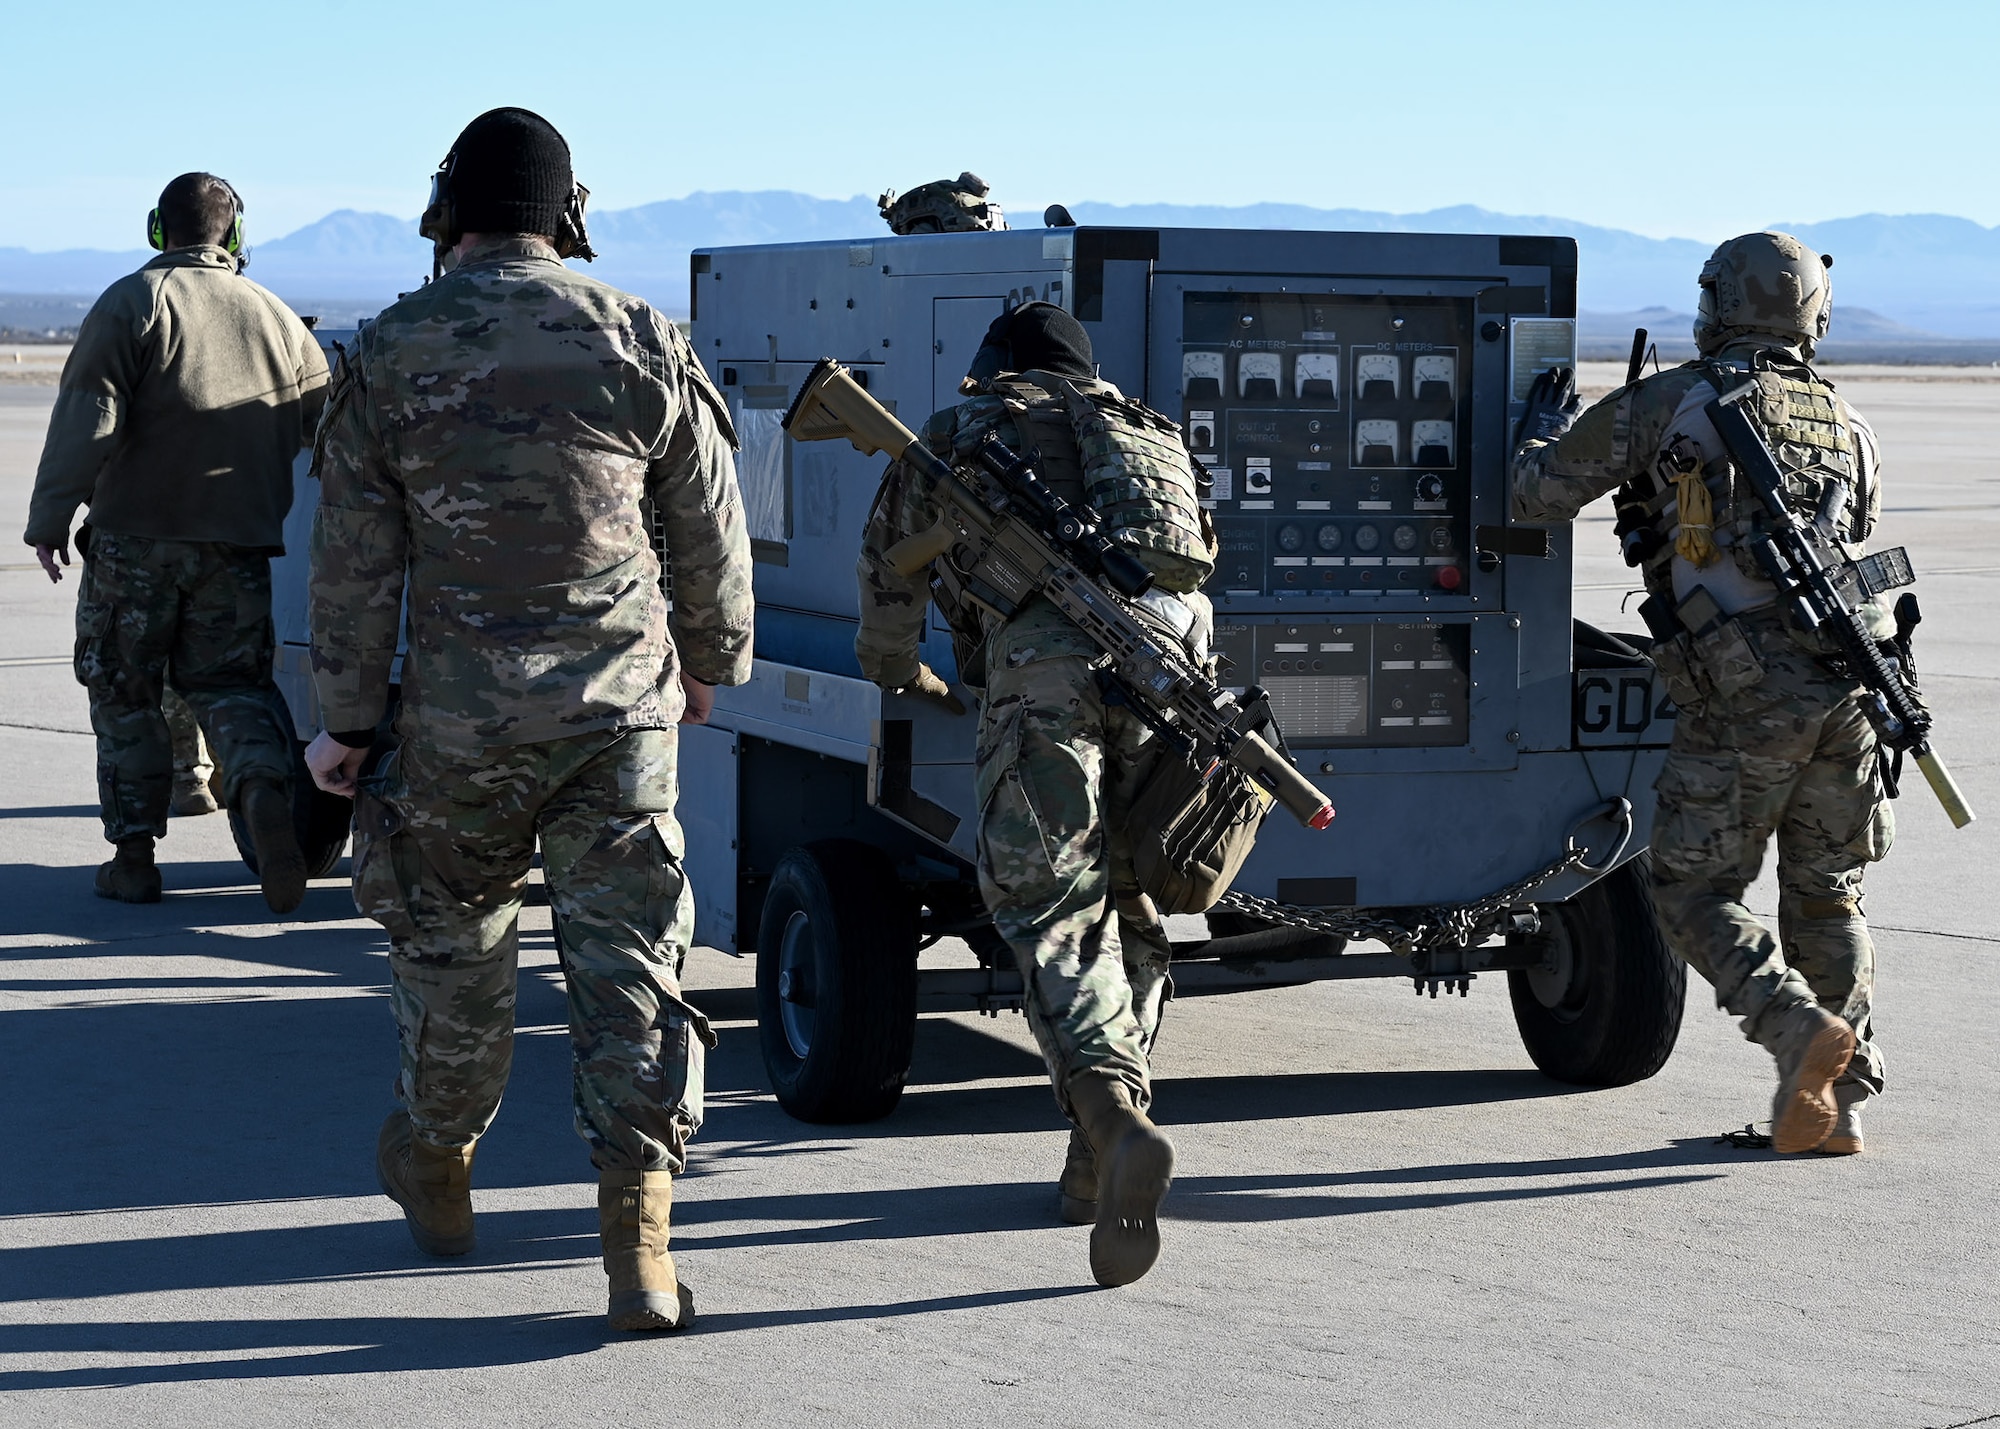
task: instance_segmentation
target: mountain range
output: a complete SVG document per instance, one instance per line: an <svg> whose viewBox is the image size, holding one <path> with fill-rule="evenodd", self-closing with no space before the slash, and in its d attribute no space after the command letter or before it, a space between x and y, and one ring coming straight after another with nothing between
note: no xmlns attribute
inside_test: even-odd
<svg viewBox="0 0 2000 1429"><path fill-rule="evenodd" d="M1410 214L1273 204L1227 207L1155 204L1122 206L1083 202L1068 205L1077 222L1089 225L1475 233L1568 234L1580 243L1579 307L1606 320L1661 306L1679 313L1692 306L1694 280L1710 245L1686 239L1662 239L1550 217L1505 215L1466 205ZM1975 338L2000 340L2000 230L1948 215L1867 215L1810 224L1773 223L1835 257L1836 337L1842 316L1863 308L1913 342ZM592 215L589 228L600 258L589 271L684 316L690 249L715 245L833 239L878 234L883 226L869 198L823 199L788 191L706 193ZM301 309L346 323L413 287L429 272L429 244L416 234L414 220L341 209L297 231L254 244L250 274ZM151 256L144 251L0 249L0 295L92 295ZM1015 214L1018 223L1033 224L1033 214Z"/></svg>

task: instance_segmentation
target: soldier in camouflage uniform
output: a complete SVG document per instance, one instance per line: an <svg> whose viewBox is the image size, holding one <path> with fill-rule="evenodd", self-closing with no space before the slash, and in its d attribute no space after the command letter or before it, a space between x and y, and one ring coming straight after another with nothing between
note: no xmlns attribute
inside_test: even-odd
<svg viewBox="0 0 2000 1429"><path fill-rule="evenodd" d="M983 692L976 761L978 876L986 906L1022 971L1028 1020L1048 1065L1058 1103L1074 1125L1059 1200L1066 1221L1094 1224L1091 1261L1100 1284L1124 1284L1144 1274L1158 1254L1157 1208L1170 1180L1172 1148L1145 1116L1151 1100L1149 1058L1169 991L1170 944L1162 918L1138 885L1122 835L1125 811L1146 779L1155 751L1149 730L1127 707L1108 702L1096 677L1097 647L1041 596L1003 623L955 606L924 577L901 577L883 555L898 540L936 524L937 509L922 475L897 462L888 468L871 513L859 566L861 622L856 648L862 672L883 687L949 699L944 683L918 659L926 608L934 593L954 631L962 678ZM1063 380L1100 399L1123 402L1115 388L1096 381L1088 338L1077 321L1051 304L1030 302L997 320L974 364L971 399L928 420L921 438L939 456L964 455L989 431L1018 451L1039 450L1041 472L1058 494L1083 507L1083 460L1068 411L1046 391ZM1177 635L1204 650L1209 617L1203 596L1154 593L1147 607ZM1157 508L1158 525L1197 524L1189 473L1186 510ZM1160 461L1187 474L1186 455L1170 435Z"/></svg>
<svg viewBox="0 0 2000 1429"><path fill-rule="evenodd" d="M292 500L292 466L324 402L327 372L320 348L304 325L274 295L243 276L241 204L232 187L212 174L187 173L169 183L147 227L160 256L106 290L86 318L65 369L37 476L26 535L52 579L60 580L77 506L89 503L89 521L76 535L84 566L78 597L75 674L89 693L104 831L118 852L96 872L97 894L126 902L157 902L163 887L154 855L175 793L173 755L162 695L172 689L203 728L224 769L224 801L239 812L257 856L263 894L273 911L290 912L302 900L308 880L291 813L297 754L291 718L274 682L269 557L283 552L282 525Z"/></svg>
<svg viewBox="0 0 2000 1429"><path fill-rule="evenodd" d="M705 720L715 686L747 680L751 661L751 565L726 409L675 324L644 302L563 267L560 253L588 253L567 145L545 120L521 109L483 114L458 137L423 225L451 270L367 323L340 365L315 459L323 492L313 542L311 618L315 677L327 727L307 756L324 789L358 794L354 875L357 907L386 927L401 1055L398 1101L378 1140L377 1175L426 1252L456 1256L474 1248L470 1177L476 1144L495 1116L509 1072L516 996L518 911L538 840L570 1003L576 1125L599 1171L600 1227L614 1329L670 1331L691 1323L692 1297L667 1252L671 1181L701 1120L707 1022L679 992L694 917L676 801L677 722ZM357 780L373 731L386 712L405 602L409 625L393 751ZM657 518L674 574L670 608L649 530Z"/></svg>
<svg viewBox="0 0 2000 1429"><path fill-rule="evenodd" d="M1678 631L1654 655L1680 710L1671 751L1659 780L1652 848L1655 905L1668 943L1714 986L1718 1004L1740 1018L1745 1035L1773 1052L1780 1071L1772 1134L1778 1151L1859 1152L1861 1103L1883 1089L1883 1058L1871 1035L1874 953L1862 912L1863 871L1888 853L1893 831L1875 734L1858 701L1862 691L1825 642L1790 623L1748 547L1763 519L1756 494L1733 484L1722 444L1701 408L1721 391L1755 380L1754 412L1785 471L1789 499L1809 520L1836 481L1847 485L1835 535L1856 555L1878 521L1882 493L1873 431L1808 363L1830 320L1830 262L1787 235L1760 232L1723 243L1703 270L1695 336L1703 358L1623 387L1577 418L1557 379L1540 383L1515 465L1514 517L1531 522L1569 521L1588 502L1621 486L1620 508L1642 546L1647 589L1677 612ZM1775 835L1781 902L1777 937L1742 902ZM1863 613L1880 637L1893 623L1874 602Z"/></svg>

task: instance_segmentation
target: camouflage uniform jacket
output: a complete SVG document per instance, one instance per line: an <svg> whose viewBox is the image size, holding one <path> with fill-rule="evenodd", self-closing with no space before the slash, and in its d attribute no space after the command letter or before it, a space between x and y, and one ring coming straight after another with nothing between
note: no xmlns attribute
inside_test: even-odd
<svg viewBox="0 0 2000 1429"><path fill-rule="evenodd" d="M676 326L646 303L564 267L541 240L499 236L474 247L454 271L383 311L339 362L313 465L322 486L312 545L311 622L315 679L328 730L367 730L384 710L406 599L410 621L398 729L445 749L522 744L607 729L669 726L683 709L679 667L705 683L740 684L750 675L752 623L751 564L726 409ZM648 507L662 527L673 573L671 613L648 529Z"/></svg>
<svg viewBox="0 0 2000 1429"><path fill-rule="evenodd" d="M1708 456L1717 456L1720 447L1697 408L1713 391L1703 362L1695 361L1646 377L1600 399L1557 440L1525 442L1514 459L1512 515L1518 521L1551 523L1571 521L1586 504L1637 478L1652 478L1661 448L1685 426L1707 433ZM1833 396L1824 426L1842 432L1852 452L1850 498L1842 535L1857 546L1871 534L1880 516L1879 458L1873 430L1844 400ZM1643 573L1650 592L1672 596L1675 577L1705 581L1731 610L1769 603L1776 593L1746 552L1702 570L1674 560L1670 543ZM1803 364L1796 351L1753 341L1730 344L1717 357L1742 368L1754 352L1770 352L1788 364ZM1671 538L1678 518L1670 487L1663 487L1655 503L1660 530ZM1715 512L1717 544L1726 548L1734 538L1726 523L1730 513L1720 501ZM1747 491L1739 497L1738 519L1747 521L1758 502ZM1738 604L1730 605L1724 584L1741 592Z"/></svg>
<svg viewBox="0 0 2000 1429"><path fill-rule="evenodd" d="M88 502L92 527L138 537L219 543L252 550L282 552L282 524L292 502L293 461L313 430L326 395L327 370L319 345L302 322L273 294L240 274L234 257L217 245L165 252L108 288L86 316L64 370L36 480L25 537L29 544L66 547L77 506Z"/></svg>

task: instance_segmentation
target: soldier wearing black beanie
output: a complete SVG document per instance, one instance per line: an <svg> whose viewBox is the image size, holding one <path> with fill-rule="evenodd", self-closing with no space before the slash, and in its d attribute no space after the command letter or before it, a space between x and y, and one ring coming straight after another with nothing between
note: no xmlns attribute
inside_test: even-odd
<svg viewBox="0 0 2000 1429"><path fill-rule="evenodd" d="M498 1110L512 1065L518 913L527 870L541 846L568 986L577 1127L596 1167L608 1325L623 1332L675 1331L693 1322L693 1298L669 1252L672 1185L703 1115L703 1056L715 1037L678 984L695 920L675 808L679 723L704 723L717 685L745 683L752 671L752 565L728 407L677 325L649 304L564 264L589 254L568 145L541 116L510 107L484 113L461 132L437 175L419 230L434 243L440 273L363 325L344 354L312 466L318 485L309 605L322 730L306 762L321 790L358 799L357 899L387 930L402 1072L376 1147L376 1179L425 1253L457 1257L474 1249L473 1154ZM371 747L388 711L399 644L393 747Z"/></svg>
<svg viewBox="0 0 2000 1429"><path fill-rule="evenodd" d="M550 238L557 236L576 187L569 147L558 131L545 118L524 109L508 107L491 110L474 119L457 138L441 172L438 193L419 230L445 247L453 246L464 233L535 234Z"/></svg>

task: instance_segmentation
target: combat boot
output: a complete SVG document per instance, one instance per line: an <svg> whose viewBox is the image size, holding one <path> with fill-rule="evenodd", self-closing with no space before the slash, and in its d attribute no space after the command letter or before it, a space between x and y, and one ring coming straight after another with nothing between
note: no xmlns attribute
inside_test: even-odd
<svg viewBox="0 0 2000 1429"><path fill-rule="evenodd" d="M307 882L305 863L294 826L291 801L281 787L265 779L249 783L242 796L242 814L256 855L263 897L272 911L282 914L292 912L302 902Z"/></svg>
<svg viewBox="0 0 2000 1429"><path fill-rule="evenodd" d="M473 1147L439 1149L415 1136L407 1113L399 1108L384 1121L379 1134L376 1165L380 1189L402 1208L412 1237L420 1249L433 1256L450 1257L471 1253L476 1243L470 1188Z"/></svg>
<svg viewBox="0 0 2000 1429"><path fill-rule="evenodd" d="M94 885L97 896L129 903L155 903L162 900L162 880L154 859L154 838L150 835L137 835L119 841L115 858L99 866Z"/></svg>
<svg viewBox="0 0 2000 1429"><path fill-rule="evenodd" d="M1089 1072L1073 1079L1068 1087L1071 1105L1089 1140L1098 1174L1098 1195L1090 1248L1092 1275L1101 1286L1114 1287L1136 1282L1152 1268L1160 1252L1159 1207L1170 1187L1174 1156L1171 1142L1133 1104L1127 1086L1113 1076Z"/></svg>
<svg viewBox="0 0 2000 1429"><path fill-rule="evenodd" d="M613 1330L638 1332L682 1330L690 1326L695 1318L692 1291L679 1281L669 1248L672 1177L668 1171L601 1170L599 1194L600 1232L604 1267L609 1280L608 1323Z"/></svg>
<svg viewBox="0 0 2000 1429"><path fill-rule="evenodd" d="M219 806L208 779L175 774L170 809L172 815L178 817L202 816L216 812Z"/></svg>
<svg viewBox="0 0 2000 1429"><path fill-rule="evenodd" d="M1872 1093L1866 1085L1858 1082L1842 1082L1833 1087L1837 1113L1833 1130L1817 1149L1825 1155L1853 1155L1864 1151L1864 1141L1859 1122L1859 1112Z"/></svg>
<svg viewBox="0 0 2000 1429"><path fill-rule="evenodd" d="M1838 1115L1832 1084L1846 1068L1855 1047L1854 1032L1845 1021L1809 1002L1791 1009L1779 1026L1774 1053L1778 1064L1779 1086L1773 1105L1772 1142L1775 1151L1788 1154L1810 1151L1821 1145L1833 1130Z"/></svg>
<svg viewBox="0 0 2000 1429"><path fill-rule="evenodd" d="M1098 1185L1095 1157L1088 1138L1079 1127L1072 1126L1064 1166L1059 1180L1060 1216L1065 1223L1075 1225L1095 1224L1097 1211Z"/></svg>

